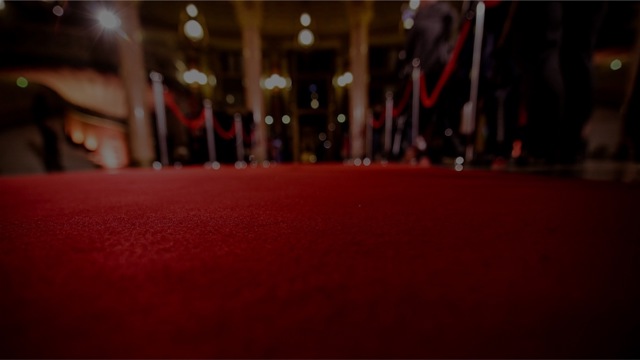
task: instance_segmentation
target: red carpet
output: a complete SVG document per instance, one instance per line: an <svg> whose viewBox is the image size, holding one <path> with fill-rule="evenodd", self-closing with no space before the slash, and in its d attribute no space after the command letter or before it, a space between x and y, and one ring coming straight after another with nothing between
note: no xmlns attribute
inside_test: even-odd
<svg viewBox="0 0 640 360"><path fill-rule="evenodd" d="M640 357L640 185L538 177L516 174L390 166L354 167L323 165L236 169L127 170L115 173L100 172L0 178L0 355L10 358L141 358L291 358L457 358Z"/></svg>

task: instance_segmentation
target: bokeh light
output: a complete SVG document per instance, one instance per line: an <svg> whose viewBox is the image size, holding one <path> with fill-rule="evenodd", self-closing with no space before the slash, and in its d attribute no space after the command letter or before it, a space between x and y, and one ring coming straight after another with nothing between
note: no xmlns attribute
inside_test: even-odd
<svg viewBox="0 0 640 360"><path fill-rule="evenodd" d="M346 120L346 116L343 114L339 114L337 117L337 121L340 123L344 123Z"/></svg>
<svg viewBox="0 0 640 360"><path fill-rule="evenodd" d="M75 128L71 130L71 140L76 144L81 144L83 143L85 138L84 134L80 128Z"/></svg>
<svg viewBox="0 0 640 360"><path fill-rule="evenodd" d="M24 77L18 77L18 78L16 81L17 86L22 88L26 88L28 85L29 84L27 79Z"/></svg>
<svg viewBox="0 0 640 360"><path fill-rule="evenodd" d="M105 9L101 9L97 14L97 18L99 22L105 29L112 30L117 28L121 25L121 21L119 17L115 14L109 10Z"/></svg>
<svg viewBox="0 0 640 360"><path fill-rule="evenodd" d="M84 144L85 148L90 151L94 151L97 150L98 146L98 141L96 136L92 134L89 134L85 139Z"/></svg>
<svg viewBox="0 0 640 360"><path fill-rule="evenodd" d="M265 123L269 125L273 124L274 120L272 116L269 115L265 117Z"/></svg>
<svg viewBox="0 0 640 360"><path fill-rule="evenodd" d="M304 26L306 27L310 25L311 21L311 18L309 14L307 13L302 13L300 17L300 23Z"/></svg>
<svg viewBox="0 0 640 360"><path fill-rule="evenodd" d="M183 73L183 80L188 84L193 84L197 83L201 85L206 85L209 80L209 78L202 72L195 69L191 69Z"/></svg>
<svg viewBox="0 0 640 360"><path fill-rule="evenodd" d="M305 46L311 46L314 42L315 40L313 32L312 32L308 29L303 29L299 32L298 37L298 41L300 45Z"/></svg>
<svg viewBox="0 0 640 360"><path fill-rule="evenodd" d="M615 59L611 61L610 65L610 69L614 71L618 70L622 67L622 63L619 59Z"/></svg>
<svg viewBox="0 0 640 360"><path fill-rule="evenodd" d="M52 11L54 14L55 15L59 17L63 15L64 14L64 10L61 6L57 5L53 7Z"/></svg>
<svg viewBox="0 0 640 360"><path fill-rule="evenodd" d="M276 88L281 89L287 88L290 83L287 80L287 79L277 74L272 74L270 77L264 80L264 87L269 90L272 90Z"/></svg>
<svg viewBox="0 0 640 360"><path fill-rule="evenodd" d="M198 11L197 7L193 4L188 4L186 7L186 11L189 16L194 18L198 15Z"/></svg>
<svg viewBox="0 0 640 360"><path fill-rule="evenodd" d="M412 28L414 25L414 19L412 18L407 18L403 20L403 25L404 29L408 30Z"/></svg>
<svg viewBox="0 0 640 360"><path fill-rule="evenodd" d="M352 83L353 81L353 76L351 72L348 71L338 77L336 81L338 86L343 87Z"/></svg>
<svg viewBox="0 0 640 360"><path fill-rule="evenodd" d="M291 119L289 115L285 115L281 117L283 118L281 119L283 124L285 124L285 125L290 123Z"/></svg>
<svg viewBox="0 0 640 360"><path fill-rule="evenodd" d="M217 78L213 74L208 76L208 81L211 86L216 86L217 84Z"/></svg>
<svg viewBox="0 0 640 360"><path fill-rule="evenodd" d="M197 41L201 40L204 36L204 32L203 28L199 22L197 21L192 19L192 20L187 21L184 26L184 32L187 37L188 38L193 41Z"/></svg>

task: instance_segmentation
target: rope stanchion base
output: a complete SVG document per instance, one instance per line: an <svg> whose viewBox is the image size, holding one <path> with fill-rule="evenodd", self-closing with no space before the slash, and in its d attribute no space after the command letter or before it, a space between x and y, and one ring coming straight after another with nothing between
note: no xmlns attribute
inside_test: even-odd
<svg viewBox="0 0 640 360"><path fill-rule="evenodd" d="M217 161L213 161L215 162L207 162L204 164L204 168L208 169L219 170L221 166L221 164Z"/></svg>

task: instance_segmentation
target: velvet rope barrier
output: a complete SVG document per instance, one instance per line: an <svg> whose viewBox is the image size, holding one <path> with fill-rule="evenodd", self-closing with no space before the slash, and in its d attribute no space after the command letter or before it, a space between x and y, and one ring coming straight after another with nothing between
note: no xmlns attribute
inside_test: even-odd
<svg viewBox="0 0 640 360"><path fill-rule="evenodd" d="M372 125L374 129L380 129L384 123L384 113L381 113L379 117L376 119L377 118L372 118L371 121L371 127Z"/></svg>
<svg viewBox="0 0 640 360"><path fill-rule="evenodd" d="M223 129L221 125L220 125L218 121L214 121L214 126L215 130L219 135L222 138L226 140L230 140L234 138L236 133L235 127L233 123L232 124L231 128L228 130Z"/></svg>
<svg viewBox="0 0 640 360"><path fill-rule="evenodd" d="M430 109L437 101L442 90L456 67L459 54L468 35L471 23L468 19L462 27L455 46L450 58L434 88L433 93L429 97L424 74L421 74L420 79L420 99L423 106ZM397 107L394 107L392 115L394 118L400 115L408 103L412 91L411 82L407 81L403 95ZM378 119L374 119L372 124L375 129L379 128L384 124L384 120L381 115Z"/></svg>
<svg viewBox="0 0 640 360"><path fill-rule="evenodd" d="M412 90L411 81L407 81L403 95L397 107L393 109L393 117L398 117L402 112L406 106L409 100Z"/></svg>
<svg viewBox="0 0 640 360"><path fill-rule="evenodd" d="M171 92L165 91L164 96L165 103L166 105L176 117L179 121L193 131L200 129L205 123L205 119L204 108L196 118L190 119L183 115L175 101L173 94Z"/></svg>
<svg viewBox="0 0 640 360"><path fill-rule="evenodd" d="M471 22L467 20L463 25L457 40L457 42L450 58L437 83L433 90L433 93L429 97L424 74L420 78L420 99L423 106L427 108L433 107L437 101L440 94L444 86L455 69L458 57L464 43L465 42L470 29Z"/></svg>
<svg viewBox="0 0 640 360"><path fill-rule="evenodd" d="M403 95L399 102L398 107L393 108L392 113L392 118L398 117L402 112L406 106L409 100L410 96L412 92L412 81L407 81ZM378 129L383 125L385 121L383 117L383 112L378 119L373 118L373 124L374 128Z"/></svg>

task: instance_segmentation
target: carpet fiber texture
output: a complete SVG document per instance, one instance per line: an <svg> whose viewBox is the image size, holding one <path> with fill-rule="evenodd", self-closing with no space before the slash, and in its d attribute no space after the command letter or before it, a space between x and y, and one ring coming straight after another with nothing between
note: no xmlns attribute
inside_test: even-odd
<svg viewBox="0 0 640 360"><path fill-rule="evenodd" d="M279 167L208 170L197 168L74 173L0 178L0 356L7 358L427 358L493 358L640 357L640 185L542 177L485 171L462 171L394 165L363 167L331 165Z"/></svg>

